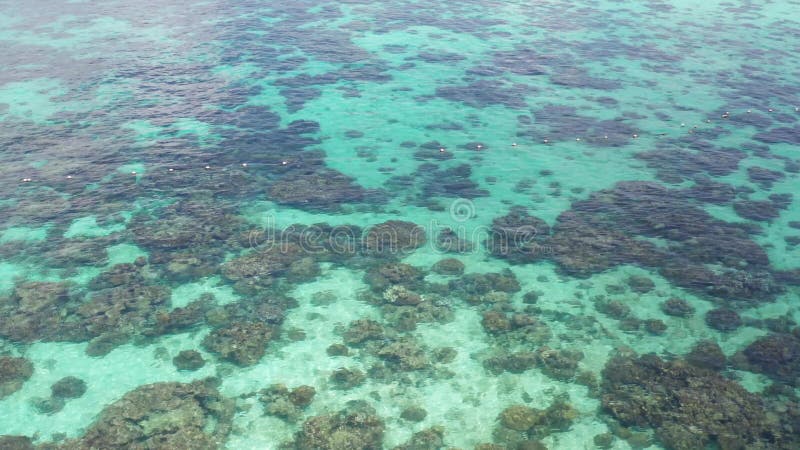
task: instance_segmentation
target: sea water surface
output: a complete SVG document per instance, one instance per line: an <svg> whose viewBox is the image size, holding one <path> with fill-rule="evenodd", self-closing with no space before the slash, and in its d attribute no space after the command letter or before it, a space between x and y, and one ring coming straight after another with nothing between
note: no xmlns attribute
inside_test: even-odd
<svg viewBox="0 0 800 450"><path fill-rule="evenodd" d="M800 449L800 193L800 1L749 1L386 1L0 0L0 448L289 449L659 449Z"/></svg>

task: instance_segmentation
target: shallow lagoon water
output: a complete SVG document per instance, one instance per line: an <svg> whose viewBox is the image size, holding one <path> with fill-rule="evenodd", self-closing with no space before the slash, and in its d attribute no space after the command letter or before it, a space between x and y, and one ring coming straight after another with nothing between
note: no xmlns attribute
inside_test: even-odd
<svg viewBox="0 0 800 450"><path fill-rule="evenodd" d="M796 448L800 443L800 309L800 211L795 200L800 170L800 79L798 2L532 2L474 1L434 4L405 1L184 2L0 2L0 333L0 443L51 448L397 448L699 448ZM51 394L51 386L66 376L84 380L86 391L74 398ZM277 384L315 388L309 404L268 389ZM196 350L206 362L200 368L179 370L173 360L183 350ZM668 300L680 299L693 312L665 314ZM128 435L108 425L116 419L133 425ZM447 227L458 240L440 246Z"/></svg>

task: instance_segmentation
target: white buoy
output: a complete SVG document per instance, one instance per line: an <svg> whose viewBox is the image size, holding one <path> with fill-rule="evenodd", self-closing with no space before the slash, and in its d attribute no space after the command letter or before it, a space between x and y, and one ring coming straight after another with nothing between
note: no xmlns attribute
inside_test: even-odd
<svg viewBox="0 0 800 450"><path fill-rule="evenodd" d="M241 165L242 167L246 167L249 165L246 163L242 163Z"/></svg>

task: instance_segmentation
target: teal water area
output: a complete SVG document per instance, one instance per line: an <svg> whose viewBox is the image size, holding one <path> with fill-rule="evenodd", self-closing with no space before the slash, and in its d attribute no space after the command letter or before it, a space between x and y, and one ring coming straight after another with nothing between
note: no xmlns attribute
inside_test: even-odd
<svg viewBox="0 0 800 450"><path fill-rule="evenodd" d="M796 193L800 191L800 4L796 1L501 1L421 2L411 1L50 1L0 2L0 402L0 448L77 449L594 449L800 449L800 209Z"/></svg>

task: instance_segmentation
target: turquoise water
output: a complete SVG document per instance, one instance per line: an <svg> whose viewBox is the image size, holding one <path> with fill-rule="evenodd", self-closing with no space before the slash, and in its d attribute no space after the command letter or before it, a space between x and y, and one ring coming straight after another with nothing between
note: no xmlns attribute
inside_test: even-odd
<svg viewBox="0 0 800 450"><path fill-rule="evenodd" d="M384 2L52 1L0 2L0 372L0 448L460 449L800 448L800 212L796 197L800 167L800 3L795 1L495 2Z"/></svg>

